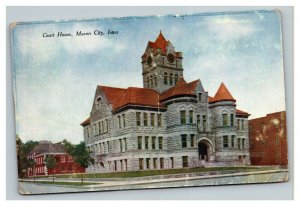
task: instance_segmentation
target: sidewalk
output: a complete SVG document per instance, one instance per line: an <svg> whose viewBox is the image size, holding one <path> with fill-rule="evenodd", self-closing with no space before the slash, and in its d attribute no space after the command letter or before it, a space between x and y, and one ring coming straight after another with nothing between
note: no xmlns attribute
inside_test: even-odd
<svg viewBox="0 0 300 206"><path fill-rule="evenodd" d="M227 171L192 173L168 175L152 176L147 177L125 178L102 178L85 178L84 181L87 182L102 183L98 185L72 186L61 185L41 184L37 182L48 181L52 178L37 178L35 183L27 183L33 185L38 185L46 191L40 190L33 194L42 193L47 193L47 188L61 188L60 191L65 187L66 192L95 191L120 190L125 189L159 188L166 187L198 186L216 185L233 184L257 183L272 182L282 182L288 180L288 169L273 169L273 170L242 172L235 172L235 173ZM70 179L62 178L58 178L54 181L80 182L81 178L74 178ZM26 185L26 181L20 184L22 185L25 191L24 185Z"/></svg>

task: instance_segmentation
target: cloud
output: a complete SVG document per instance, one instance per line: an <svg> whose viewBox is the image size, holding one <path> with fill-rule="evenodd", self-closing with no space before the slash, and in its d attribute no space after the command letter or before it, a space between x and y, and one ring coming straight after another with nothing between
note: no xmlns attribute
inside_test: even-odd
<svg viewBox="0 0 300 206"><path fill-rule="evenodd" d="M208 26L208 30L212 36L213 35L216 39L223 41L234 40L251 35L255 32L256 32L256 29L253 23L254 22L247 19L238 19L230 17L226 16L228 17L220 16L222 17L214 17L209 20L208 20L207 24Z"/></svg>

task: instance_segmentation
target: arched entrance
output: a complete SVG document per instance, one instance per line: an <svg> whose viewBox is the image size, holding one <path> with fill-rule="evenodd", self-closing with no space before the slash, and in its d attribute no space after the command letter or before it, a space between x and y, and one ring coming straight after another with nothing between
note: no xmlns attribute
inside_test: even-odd
<svg viewBox="0 0 300 206"><path fill-rule="evenodd" d="M207 152L207 145L205 143L201 142L200 142L198 144L198 152L199 160L207 160L208 155Z"/></svg>
<svg viewBox="0 0 300 206"><path fill-rule="evenodd" d="M207 138L201 138L198 142L198 155L199 159L201 162L214 161L214 147L212 142Z"/></svg>

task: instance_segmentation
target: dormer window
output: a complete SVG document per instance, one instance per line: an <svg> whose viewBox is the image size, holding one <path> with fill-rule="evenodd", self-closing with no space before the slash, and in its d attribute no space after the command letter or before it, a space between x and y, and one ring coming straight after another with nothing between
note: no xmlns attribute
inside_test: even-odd
<svg viewBox="0 0 300 206"><path fill-rule="evenodd" d="M99 109L101 107L102 101L101 97L98 97L96 100L96 108Z"/></svg>
<svg viewBox="0 0 300 206"><path fill-rule="evenodd" d="M202 100L202 93L198 93L198 101L201 102Z"/></svg>

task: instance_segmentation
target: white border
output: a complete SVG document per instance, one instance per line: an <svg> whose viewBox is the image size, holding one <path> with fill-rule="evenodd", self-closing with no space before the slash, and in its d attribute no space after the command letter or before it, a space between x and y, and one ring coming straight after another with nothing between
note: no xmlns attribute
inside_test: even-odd
<svg viewBox="0 0 300 206"><path fill-rule="evenodd" d="M0 29L1 33L0 40L2 61L0 61L1 66L0 75L0 112L1 116L0 127L0 133L2 138L0 152L1 150L1 159L2 167L0 170L1 180L1 189L0 193L1 201L1 205L53 205L52 201L6 201L5 186L4 182L6 178L5 173L5 148L6 126L5 122L6 100L5 96L6 86L5 82L6 72L5 73L6 63L3 59L6 59L6 50L4 46L6 43L6 30L5 26L6 12L5 6L37 5L76 6L82 6L84 2L84 6L105 5L161 5L170 6L179 5L186 6L190 5L213 6L275 6L295 6L295 22L294 41L295 49L294 53L299 56L299 29L300 25L299 20L299 1L295 0L274 0L270 1L258 0L245 1L239 0L211 0L203 2L202 1L184 0L174 0L162 3L162 0L154 0L132 1L125 4L123 0L111 0L102 2L89 0L71 0L72 4L67 4L67 1L54 0L48 1L29 0L25 1L21 0L2 0L0 3L0 16L1 20ZM201 203L193 201L194 202L187 202L192 205L206 204L215 205L252 205L261 205L261 204L274 206L283 204L288 205L299 205L300 202L298 197L300 193L298 185L299 177L295 175L295 190L294 192L296 201L262 201L257 202L241 201L206 201ZM300 114L297 106L295 108L295 130L294 139L295 144L294 148L299 148L299 125L299 118ZM295 91L296 91L299 89L299 84L300 72L299 57L295 59L294 71ZM295 174L299 174L299 165L298 163L299 149L295 150L294 159L296 164L294 164ZM80 201L57 201L59 205L63 204L74 205L81 205L86 203ZM143 201L143 203L135 201L125 202L131 205L151 205L156 203ZM183 202L176 201L174 202L160 202L163 204L182 205ZM300 95L295 92L295 100L294 105L300 105L299 96ZM99 204L123 204L125 204L120 202L109 203L105 201ZM98 204L100 202L91 201L87 204ZM151 199L151 190L148 190L149 194L149 199ZM249 199L253 199L253 197L249 197Z"/></svg>

